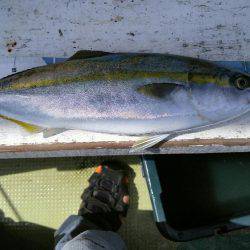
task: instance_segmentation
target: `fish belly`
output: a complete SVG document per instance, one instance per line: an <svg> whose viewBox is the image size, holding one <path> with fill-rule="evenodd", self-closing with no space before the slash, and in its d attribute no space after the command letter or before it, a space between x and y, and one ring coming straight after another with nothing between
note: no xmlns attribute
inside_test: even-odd
<svg viewBox="0 0 250 250"><path fill-rule="evenodd" d="M224 91L216 89L212 86L208 87L201 87L191 86L188 88L179 88L166 96L158 98L143 95L136 90L145 84L145 81L139 80L132 81L78 82L38 88L5 92L0 94L0 114L25 122L48 128L82 129L88 131L100 132L129 135L160 134L206 126L228 119L246 111L246 106L243 100L240 106L238 97L232 100L232 92L230 99Z"/></svg>

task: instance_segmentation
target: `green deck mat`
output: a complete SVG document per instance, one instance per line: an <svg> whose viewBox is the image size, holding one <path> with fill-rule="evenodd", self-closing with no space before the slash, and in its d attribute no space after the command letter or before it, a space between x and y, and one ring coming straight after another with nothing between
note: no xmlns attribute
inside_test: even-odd
<svg viewBox="0 0 250 250"><path fill-rule="evenodd" d="M80 196L84 189L88 184L87 180L92 173L96 165L106 158L51 158L49 159L28 159L4 160L0 161L0 208L4 214L2 214L2 218L5 222L5 229L19 239L19 244L23 244L25 248L28 246L32 249L51 249L53 246L53 230L58 228L67 217L72 214L76 214L81 201ZM134 179L130 184L131 203L126 221L119 232L126 243L129 249L157 249L161 245L168 245L171 249L175 244L163 238L158 231L155 225L152 213L152 209L147 189L145 180L142 176L138 158L129 158L123 157L122 160L126 161L133 170Z"/></svg>
<svg viewBox="0 0 250 250"><path fill-rule="evenodd" d="M87 180L92 173L96 165L102 161L110 158L81 158L76 158L23 159L0 160L0 222L0 234L5 243L8 243L9 248L5 247L0 249L13 249L17 246L21 249L33 249L37 250L42 249L53 249L53 233L69 215L76 214L81 201L80 196L83 190L88 184ZM198 240L187 243L175 243L165 239L158 231L155 225L152 213L152 208L145 180L142 176L138 158L134 157L113 157L127 162L133 170L133 180L130 185L130 193L131 197L128 215L125 223L121 228L119 232L122 237L125 241L128 249L193 249L249 249L250 243L250 235L248 231L237 232L229 235L212 237L205 239Z"/></svg>

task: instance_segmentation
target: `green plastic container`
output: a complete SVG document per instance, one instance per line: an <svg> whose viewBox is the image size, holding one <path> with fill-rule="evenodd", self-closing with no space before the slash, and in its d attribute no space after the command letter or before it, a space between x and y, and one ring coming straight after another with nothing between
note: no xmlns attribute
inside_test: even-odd
<svg viewBox="0 0 250 250"><path fill-rule="evenodd" d="M198 238L210 236L216 233L225 233L229 231L243 228L250 224L250 153L243 153L241 154L225 154L193 155L170 155L148 156L142 158L143 173L146 179L153 206L156 224L163 235L168 238L177 241L186 241Z"/></svg>

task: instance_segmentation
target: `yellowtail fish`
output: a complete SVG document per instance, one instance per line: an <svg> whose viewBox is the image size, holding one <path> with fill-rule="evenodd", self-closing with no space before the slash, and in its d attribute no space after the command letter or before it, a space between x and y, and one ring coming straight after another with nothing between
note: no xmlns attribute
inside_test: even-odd
<svg viewBox="0 0 250 250"><path fill-rule="evenodd" d="M165 139L168 135L182 133L190 133L200 129L208 129L231 121L249 112L250 108L250 78L248 74L235 71L219 66L211 62L192 58L165 54L111 53L96 51L79 51L66 62L34 68L8 76L0 80L0 118L6 119L19 125L31 132L39 132L43 130L45 136L50 136L68 129L79 129L87 131L125 135L148 136L145 139L135 144L134 150L150 147Z"/></svg>

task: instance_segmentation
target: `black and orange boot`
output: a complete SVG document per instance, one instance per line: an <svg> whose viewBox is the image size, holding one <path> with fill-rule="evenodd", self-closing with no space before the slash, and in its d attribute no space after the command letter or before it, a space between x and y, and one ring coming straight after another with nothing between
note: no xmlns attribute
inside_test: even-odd
<svg viewBox="0 0 250 250"><path fill-rule="evenodd" d="M105 161L98 166L95 171L89 179L89 185L84 191L81 197L82 201L78 214L82 216L96 225L102 230L117 231L121 225L121 218L126 216L128 208L129 195L128 190L128 173L129 167L125 164L119 161Z"/></svg>

